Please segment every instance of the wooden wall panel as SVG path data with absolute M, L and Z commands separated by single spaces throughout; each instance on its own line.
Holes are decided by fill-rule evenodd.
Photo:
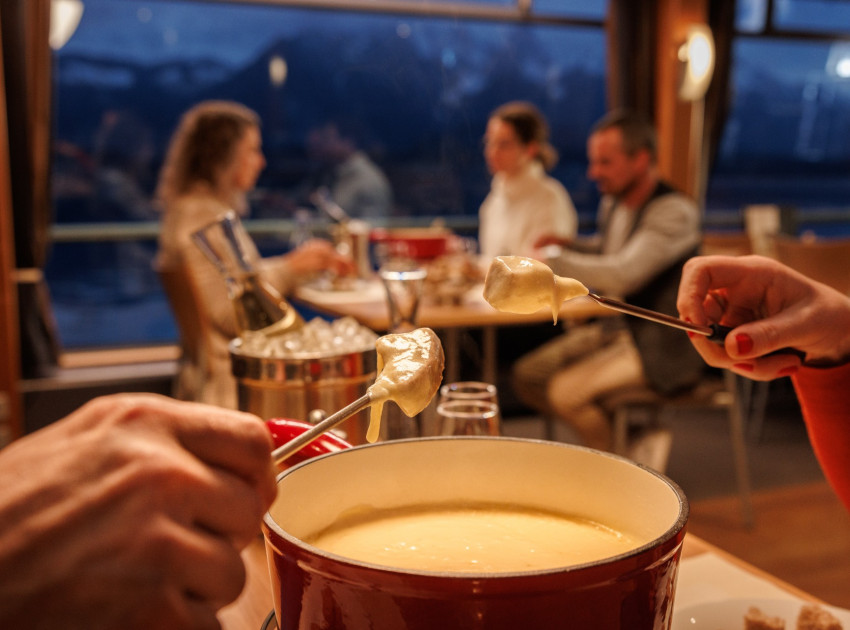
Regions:
M 706 24 L 708 12 L 708 0 L 659 0 L 656 59 L 657 69 L 656 98 L 656 125 L 659 137 L 659 167 L 663 176 L 702 203 L 704 196 L 702 121 L 702 102 L 690 103 L 681 101 L 678 96 L 679 74 L 678 48 L 685 39 L 688 26 L 694 23 Z
M 19 352 L 17 295 L 14 280 L 14 244 L 7 126 L 6 99 L 5 91 L 0 88 L 0 392 L 6 396 L 8 407 L 7 425 L 13 439 L 20 436 L 23 430 L 19 390 L 20 362 Z M 2 62 L 2 48 L 0 48 L 0 87 L 5 85 Z

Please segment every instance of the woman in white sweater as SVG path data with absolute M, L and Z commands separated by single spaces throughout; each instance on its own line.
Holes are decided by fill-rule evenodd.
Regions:
M 545 173 L 557 164 L 558 154 L 549 142 L 548 124 L 537 108 L 530 103 L 517 101 L 508 103 L 496 109 L 490 116 L 484 139 L 484 155 L 490 172 L 493 176 L 490 192 L 482 204 L 479 214 L 479 244 L 483 263 L 487 265 L 493 257 L 500 255 L 535 255 L 535 242 L 544 235 L 558 234 L 564 240 L 572 239 L 577 231 L 577 214 L 569 195 L 561 183 Z

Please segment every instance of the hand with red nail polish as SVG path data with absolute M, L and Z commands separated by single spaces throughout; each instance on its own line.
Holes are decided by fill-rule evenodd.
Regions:
M 716 323 L 732 328 L 721 346 L 702 338 L 693 338 L 692 343 L 709 364 L 758 380 L 767 380 L 782 376 L 791 376 L 814 451 L 830 485 L 850 511 L 850 367 L 850 296 L 813 280 L 773 260 L 757 256 L 737 257 L 695 257 L 684 265 L 677 304 L 681 317 L 702 325 Z M 775 351 L 791 348 L 806 353 L 803 365 L 797 355 Z
M 749 336 L 745 334 L 740 333 L 735 335 L 735 339 L 737 346 L 738 353 L 742 355 L 746 355 L 752 352 L 753 346 L 753 340 Z
M 709 365 L 729 369 L 757 380 L 768 380 L 795 373 L 801 365 L 801 358 L 791 353 L 775 353 L 780 350 L 792 348 L 805 353 L 805 365 L 835 365 L 850 361 L 850 297 L 812 280 L 772 259 L 756 256 L 729 257 L 721 256 L 694 257 L 684 267 L 677 304 L 681 318 L 703 325 L 716 323 L 733 328 L 722 346 L 697 336 L 691 341 Z

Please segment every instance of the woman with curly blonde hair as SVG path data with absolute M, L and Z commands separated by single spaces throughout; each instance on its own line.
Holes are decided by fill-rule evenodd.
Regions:
M 238 335 L 234 309 L 228 298 L 225 281 L 190 238 L 192 234 L 232 210 L 243 216 L 248 210 L 247 193 L 252 190 L 265 164 L 258 115 L 245 106 L 230 101 L 207 101 L 197 105 L 184 114 L 172 138 L 161 173 L 157 193 L 163 214 L 160 231 L 157 265 L 160 272 L 175 271 L 182 280 L 183 289 L 197 305 L 198 328 L 202 329 L 195 357 L 184 357 L 175 393 L 178 397 L 232 408 L 236 407 L 236 384 L 230 370 L 229 342 Z M 330 242 L 320 239 L 313 239 L 285 255 L 264 258 L 251 246 L 248 253 L 265 280 L 284 294 L 290 292 L 298 278 L 320 270 L 329 269 L 341 274 L 349 273 L 354 269 L 351 260 L 338 254 Z

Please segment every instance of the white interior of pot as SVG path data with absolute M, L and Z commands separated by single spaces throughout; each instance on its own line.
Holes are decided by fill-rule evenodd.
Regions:
M 464 501 L 515 505 L 589 518 L 636 538 L 638 547 L 649 543 L 682 524 L 687 512 L 687 502 L 678 487 L 666 478 L 619 457 L 561 443 L 503 438 L 460 438 L 456 437 L 397 441 L 359 447 L 307 462 L 286 472 L 279 481 L 278 496 L 265 521 L 273 528 L 300 539 L 318 532 L 343 515 L 369 510 Z

